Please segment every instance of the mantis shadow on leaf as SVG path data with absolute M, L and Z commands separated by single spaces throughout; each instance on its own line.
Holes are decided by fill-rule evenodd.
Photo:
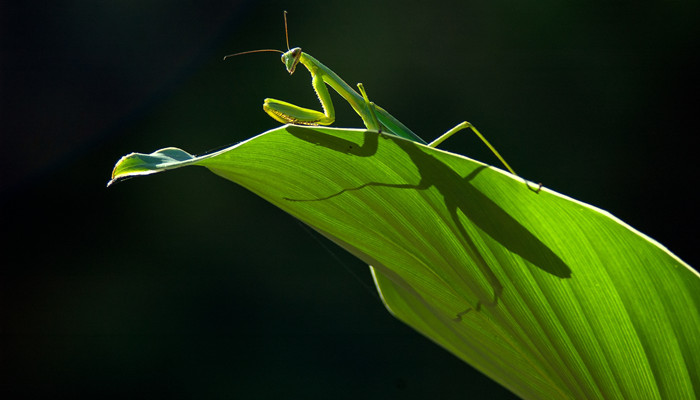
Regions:
M 379 138 L 389 141 L 404 151 L 417 168 L 420 178 L 419 183 L 401 183 L 367 182 L 355 187 L 347 188 L 320 198 L 308 199 L 284 199 L 290 201 L 324 201 L 351 192 L 370 187 L 383 187 L 413 190 L 425 190 L 434 186 L 444 199 L 444 205 L 459 233 L 469 258 L 475 263 L 492 288 L 492 300 L 485 300 L 486 294 L 479 296 L 480 300 L 473 307 L 478 311 L 481 306 L 495 306 L 501 294 L 503 287 L 479 249 L 469 231 L 474 232 L 474 227 L 467 229 L 459 212 L 475 227 L 512 253 L 516 254 L 541 270 L 560 278 L 571 278 L 571 270 L 554 252 L 497 204 L 473 185 L 471 181 L 488 167 L 480 166 L 464 177 L 431 154 L 433 150 L 400 138 L 369 131 L 365 133 L 365 141 L 360 145 L 345 139 L 306 127 L 289 126 L 287 130 L 294 136 L 302 140 L 342 153 L 360 157 L 372 157 L 379 149 Z M 459 321 L 471 308 L 459 313 L 454 320 Z M 479 293 L 471 282 L 464 282 Z

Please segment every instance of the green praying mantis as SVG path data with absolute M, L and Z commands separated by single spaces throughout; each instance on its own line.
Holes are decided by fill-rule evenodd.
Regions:
M 328 90 L 326 85 L 330 86 L 342 97 L 346 100 L 363 121 L 367 129 L 382 132 L 387 132 L 405 139 L 425 144 L 430 147 L 436 147 L 454 134 L 465 129 L 469 129 L 473 131 L 513 175 L 518 176 L 500 154 L 472 124 L 466 121 L 462 122 L 429 143 L 426 142 L 380 106 L 369 100 L 362 83 L 357 83 L 359 94 L 332 70 L 310 55 L 303 52 L 300 47 L 289 49 L 286 10 L 284 16 L 286 42 L 288 50 L 284 52 L 276 49 L 262 49 L 237 53 L 225 56 L 224 60 L 230 57 L 246 54 L 261 52 L 277 52 L 282 53 L 281 59 L 290 75 L 294 73 L 300 63 L 310 72 L 312 79 L 312 86 L 321 104 L 323 112 L 297 106 L 284 101 L 268 98 L 264 100 L 263 109 L 273 118 L 282 123 L 302 125 L 331 125 L 335 119 L 335 110 Z

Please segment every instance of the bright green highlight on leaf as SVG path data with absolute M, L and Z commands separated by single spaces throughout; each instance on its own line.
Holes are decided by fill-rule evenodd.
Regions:
M 294 216 L 371 265 L 377 287 L 387 308 L 398 318 L 525 399 L 602 399 L 692 399 L 700 395 L 700 279 L 697 273 L 662 246 L 603 211 L 544 188 L 538 194 L 517 177 L 461 156 L 397 137 L 361 130 L 283 126 L 227 149 L 199 157 L 171 147 L 148 155 L 133 153 L 121 159 L 115 167 L 112 181 L 192 165 L 202 166 L 223 177 L 241 185 Z

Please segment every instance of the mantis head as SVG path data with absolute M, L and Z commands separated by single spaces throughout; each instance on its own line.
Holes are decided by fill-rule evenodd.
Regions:
M 281 59 L 286 68 L 290 75 L 294 73 L 296 67 L 300 60 L 302 53 L 302 48 L 296 47 L 282 54 Z

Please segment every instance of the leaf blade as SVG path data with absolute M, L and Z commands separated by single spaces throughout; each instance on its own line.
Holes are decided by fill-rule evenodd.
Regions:
M 202 157 L 175 152 L 167 160 L 135 156 L 119 161 L 113 180 L 191 165 L 205 166 L 218 175 L 242 185 L 306 223 L 374 267 L 375 280 L 388 309 L 400 319 L 524 398 L 692 398 L 700 387 L 698 375 L 700 345 L 698 341 L 700 292 L 698 274 L 658 243 L 637 232 L 608 213 L 549 190 L 534 193 L 522 180 L 464 157 L 393 137 L 357 130 L 284 126 L 225 150 Z

